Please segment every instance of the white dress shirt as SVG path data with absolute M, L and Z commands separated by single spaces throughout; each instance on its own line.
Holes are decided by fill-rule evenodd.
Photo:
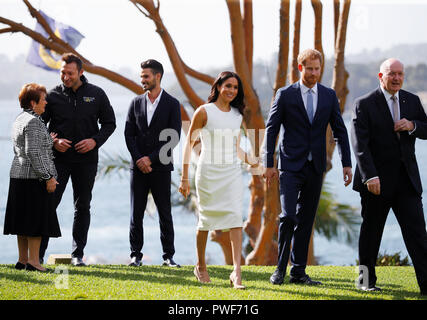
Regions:
M 159 103 L 161 96 L 163 92 L 163 90 L 162 88 L 158 96 L 154 101 L 153 104 L 151 101 L 147 93 L 147 95 L 146 95 L 147 113 L 147 124 L 150 125 L 153 115 Z

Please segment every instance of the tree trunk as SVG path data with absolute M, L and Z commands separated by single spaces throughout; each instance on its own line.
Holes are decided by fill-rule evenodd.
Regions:
M 300 76 L 299 75 L 298 64 L 297 59 L 299 54 L 300 40 L 300 33 L 301 17 L 302 5 L 301 0 L 296 0 L 295 7 L 294 31 L 293 40 L 293 46 L 292 57 L 291 70 L 289 74 L 289 81 L 290 83 L 294 83 L 298 81 Z
M 343 113 L 345 108 L 346 98 L 349 91 L 347 86 L 347 82 L 349 75 L 347 71 L 345 70 L 344 57 L 348 19 L 351 2 L 350 0 L 345 0 L 344 3 L 343 8 L 340 14 L 338 26 L 337 35 L 335 46 L 335 62 L 334 66 L 333 75 L 332 88 L 336 91 L 337 97 L 339 101 L 341 114 Z M 329 127 L 327 139 L 328 138 L 327 158 L 328 168 L 332 168 L 331 161 L 335 146 L 335 141 L 333 141 L 332 133 Z
M 311 1 L 314 12 L 315 20 L 314 41 L 314 45 L 315 49 L 322 53 L 323 59 L 322 58 L 321 70 L 321 74 L 319 78 L 320 83 L 323 75 L 325 59 L 324 54 L 322 43 L 322 14 L 323 8 L 322 4 L 320 0 L 313 0 Z

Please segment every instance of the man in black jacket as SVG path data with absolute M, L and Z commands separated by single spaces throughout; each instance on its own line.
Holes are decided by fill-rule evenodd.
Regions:
M 58 133 L 54 145 L 55 164 L 58 172 L 58 186 L 55 193 L 56 205 L 58 207 L 70 176 L 72 181 L 75 208 L 73 228 L 72 264 L 78 266 L 84 266 L 83 258 L 90 222 L 90 203 L 92 196 L 92 190 L 97 172 L 98 156 L 98 150 L 106 141 L 116 128 L 115 115 L 108 98 L 102 89 L 88 82 L 83 73 L 82 62 L 76 55 L 69 53 L 62 56 L 62 65 L 60 73 L 63 84 L 57 86 L 48 93 L 46 110 L 43 117 L 51 132 Z M 40 250 L 40 259 L 43 259 L 48 243 L 48 239 L 43 239 Z
M 140 266 L 143 255 L 141 251 L 143 246 L 143 218 L 147 203 L 147 198 L 150 190 L 159 213 L 161 240 L 163 251 L 164 266 L 179 267 L 172 258 L 175 252 L 174 245 L 174 232 L 171 211 L 171 172 L 173 168 L 172 152 L 174 147 L 179 143 L 181 128 L 181 122 L 180 105 L 178 101 L 161 88 L 160 84 L 163 73 L 163 66 L 157 60 L 147 60 L 141 64 L 141 82 L 145 93 L 134 98 L 130 105 L 125 126 L 125 137 L 127 147 L 132 157 L 131 166 L 131 213 L 130 230 L 131 266 Z
M 415 153 L 415 145 L 416 139 L 427 139 L 427 117 L 418 96 L 401 89 L 404 79 L 404 66 L 398 59 L 388 59 L 381 65 L 379 75 L 380 87 L 357 99 L 354 106 L 352 121 L 351 139 L 357 163 L 353 188 L 360 193 L 362 208 L 361 214 L 363 219 L 360 232 L 359 243 L 360 279 L 359 288 L 366 291 L 377 291 L 381 290 L 376 285 L 375 265 L 388 212 L 392 208 L 400 226 L 405 244 L 413 263 L 421 294 L 427 295 L 427 236 L 422 201 L 422 186 Z

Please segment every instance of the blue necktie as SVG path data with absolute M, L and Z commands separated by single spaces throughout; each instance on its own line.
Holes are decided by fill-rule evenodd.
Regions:
M 312 90 L 310 89 L 308 90 L 307 99 L 307 112 L 310 123 L 312 123 L 314 114 L 313 107 L 313 101 Z M 310 150 L 308 157 L 309 162 L 310 161 L 312 160 L 312 155 Z
M 310 123 L 312 123 L 314 114 L 313 107 L 313 101 L 312 90 L 310 89 L 308 90 L 307 99 L 307 112 Z

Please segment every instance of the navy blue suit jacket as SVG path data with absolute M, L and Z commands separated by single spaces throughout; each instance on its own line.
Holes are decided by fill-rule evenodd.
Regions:
M 299 81 L 286 87 L 280 88 L 276 94 L 275 99 L 271 107 L 266 127 L 265 167 L 274 167 L 274 154 L 277 137 L 281 126 L 284 128 L 283 137 L 280 143 L 280 158 L 279 169 L 295 172 L 301 170 L 305 163 L 310 151 L 312 154 L 312 158 L 315 169 L 320 174 L 326 170 L 326 133 L 328 124 L 330 124 L 333 132 L 334 138 L 338 145 L 338 149 L 343 167 L 351 167 L 351 160 L 350 149 L 347 131 L 341 115 L 338 102 L 335 91 L 318 83 L 318 99 L 316 112 L 311 125 L 302 99 Z
M 181 130 L 181 117 L 179 101 L 163 90 L 159 103 L 153 115 L 150 125 L 147 124 L 147 116 L 146 93 L 138 96 L 133 99 L 130 105 L 126 121 L 124 133 L 127 147 L 132 157 L 131 168 L 136 167 L 136 161 L 144 156 L 148 156 L 152 163 L 151 168 L 155 171 L 173 171 L 173 166 L 172 155 L 173 149 L 179 142 Z M 168 150 L 166 154 L 161 154 L 164 150 Z M 176 136 L 171 137 L 170 133 Z M 166 129 L 170 130 L 164 131 Z
M 416 138 L 427 139 L 427 117 L 418 96 L 404 90 L 399 90 L 400 117 L 415 122 L 416 130 L 411 135 L 406 131 L 400 133 L 399 140 L 394 129 L 394 122 L 384 95 L 381 89 L 377 89 L 357 99 L 354 104 L 351 135 L 353 148 L 357 162 L 354 178 L 353 189 L 359 192 L 368 190 L 365 184 L 370 178 L 378 176 L 380 179 L 382 195 L 392 195 L 399 180 L 400 167 L 403 162 L 414 188 L 419 195 L 423 192 L 415 153 L 415 144 Z

